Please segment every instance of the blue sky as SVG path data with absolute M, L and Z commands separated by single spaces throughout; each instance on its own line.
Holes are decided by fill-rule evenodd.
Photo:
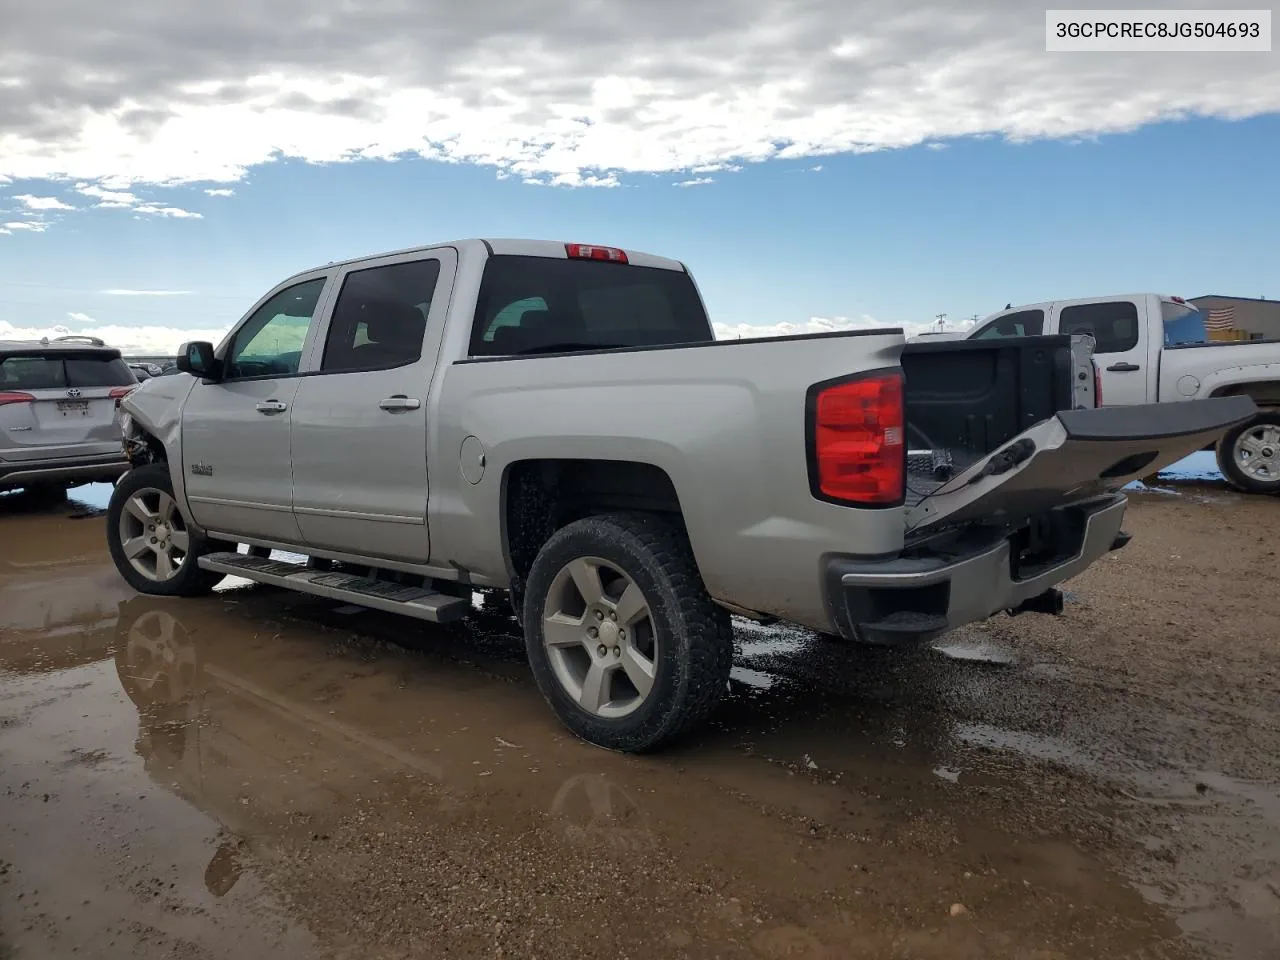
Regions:
M 945 83 L 902 88 L 926 102 L 855 90 L 859 101 L 833 120 L 831 106 L 807 101 L 834 73 L 815 74 L 801 93 L 780 85 L 696 118 L 652 119 L 665 103 L 638 79 L 592 82 L 581 111 L 594 117 L 567 133 L 562 105 L 525 103 L 548 112 L 505 141 L 480 121 L 435 135 L 415 111 L 395 113 L 399 89 L 349 82 L 345 99 L 305 81 L 305 69 L 271 81 L 274 101 L 255 100 L 260 86 L 238 88 L 213 107 L 182 102 L 201 73 L 172 52 L 168 88 L 149 72 L 114 105 L 87 105 L 120 126 L 110 139 L 90 119 L 62 130 L 30 121 L 45 141 L 38 151 L 0 133 L 0 330 L 98 330 L 136 344 L 174 343 L 183 332 L 224 330 L 268 287 L 295 270 L 336 259 L 465 236 L 531 236 L 627 246 L 681 258 L 694 270 L 716 322 L 765 328 L 825 318 L 848 324 L 923 325 L 941 311 L 955 322 L 1014 302 L 1151 289 L 1191 296 L 1209 292 L 1280 298 L 1280 92 L 1275 54 L 1256 59 L 1187 55 L 1185 71 L 1139 56 L 1070 74 L 1040 51 L 978 50 L 941 41 L 917 55 L 949 58 Z M 779 40 L 763 72 L 794 75 L 797 37 Z M 724 79 L 694 78 L 682 104 L 724 96 Z M 725 112 L 773 110 L 763 126 L 804 131 L 762 140 L 750 121 Z M 398 160 L 333 158 L 403 153 L 419 134 L 431 145 Z M 258 65 L 219 62 L 217 77 L 259 75 Z M 32 60 L 30 89 L 65 54 L 48 52 L 46 61 Z M 1019 73 L 1042 79 L 1022 91 L 988 78 Z M 285 88 L 295 101 L 305 89 L 316 114 L 281 106 Z M 287 116 L 288 142 L 254 124 Z M 896 67 L 870 64 L 870 76 L 897 77 Z M 182 127 L 196 107 L 210 110 L 196 127 Z M 145 91 L 155 117 L 135 118 Z M 660 156 L 647 149 L 646 129 L 663 145 Z M 557 81 L 569 64 L 551 65 L 546 76 Z M 109 291 L 170 291 L 173 295 L 128 295 Z M 404 89 L 421 90 L 422 79 L 405 76 Z M 377 117 L 362 107 L 386 102 Z

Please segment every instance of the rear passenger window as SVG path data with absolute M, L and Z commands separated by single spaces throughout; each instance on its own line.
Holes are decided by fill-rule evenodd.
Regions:
M 709 342 L 713 337 L 706 314 L 691 278 L 684 271 L 587 260 L 502 255 L 489 258 L 481 283 L 470 349 L 471 356 L 496 356 Z
M 974 335 L 972 339 L 989 339 L 1039 336 L 1043 333 L 1044 315 L 1043 310 L 1035 309 L 1008 314 L 992 321 Z
M 428 317 L 440 270 L 439 259 L 428 259 L 354 271 L 347 276 L 338 297 L 330 324 L 321 365 L 321 372 L 345 372 L 394 368 L 416 362 L 421 358 Z
M 1065 307 L 1061 312 L 1059 327 L 1060 333 L 1073 335 L 1082 334 L 1092 335 L 1096 343 L 1094 352 L 1098 354 L 1121 353 L 1129 351 L 1137 345 L 1139 338 L 1138 315 L 1136 305 L 1129 301 L 1118 301 Z

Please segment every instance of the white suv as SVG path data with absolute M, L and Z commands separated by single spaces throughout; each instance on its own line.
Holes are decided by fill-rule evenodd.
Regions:
M 137 380 L 117 349 L 112 349 L 96 338 L 70 336 L 36 341 L 0 341 L 0 491 L 20 487 L 33 491 L 58 493 L 71 486 L 96 481 L 113 481 L 129 467 L 122 450 L 119 401 L 137 386 Z

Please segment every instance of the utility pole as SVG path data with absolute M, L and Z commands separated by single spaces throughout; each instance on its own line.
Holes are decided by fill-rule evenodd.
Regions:
M 947 318 L 947 313 L 940 313 L 934 316 L 939 325 L 939 332 L 944 331 Z

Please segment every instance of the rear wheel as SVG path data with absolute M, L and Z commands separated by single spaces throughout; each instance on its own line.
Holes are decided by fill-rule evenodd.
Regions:
M 198 558 L 207 553 L 225 549 L 227 545 L 208 540 L 189 528 L 174 498 L 167 463 L 157 463 L 136 468 L 124 476 L 114 489 L 107 511 L 107 534 L 110 553 L 119 572 L 132 587 L 142 593 L 165 596 L 194 596 L 207 594 L 223 579 L 223 575 L 199 569 Z
M 1228 432 L 1220 441 L 1217 448 L 1217 458 L 1220 470 L 1232 485 L 1246 492 L 1262 494 L 1280 493 L 1280 411 L 1269 410 L 1261 413 L 1250 421 Z
M 732 659 L 732 633 L 728 612 L 712 602 L 704 587 L 683 530 L 661 518 L 644 514 L 613 514 L 582 519 L 557 531 L 538 553 L 525 586 L 523 621 L 527 651 L 538 686 L 563 723 L 579 737 L 605 747 L 630 752 L 654 750 L 690 730 L 709 715 L 726 688 Z

